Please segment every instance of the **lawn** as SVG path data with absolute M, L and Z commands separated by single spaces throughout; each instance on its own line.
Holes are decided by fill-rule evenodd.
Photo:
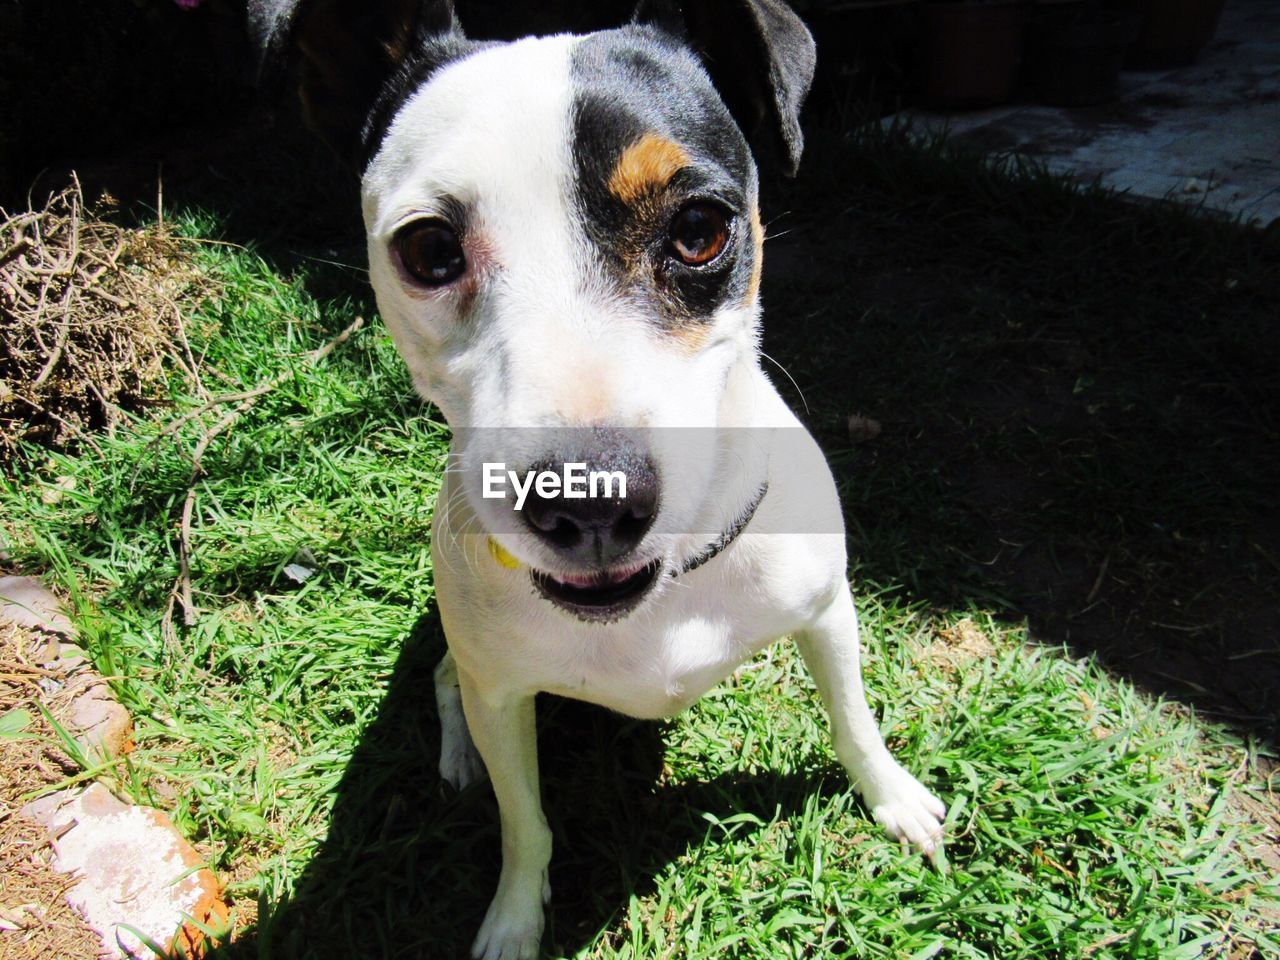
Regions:
M 884 734 L 902 761 L 948 802 L 948 872 L 937 872 L 878 832 L 829 750 L 823 714 L 792 645 L 784 641 L 669 724 L 635 722 L 567 701 L 540 702 L 544 795 L 556 843 L 545 949 L 554 957 L 1280 957 L 1280 812 L 1274 800 L 1280 690 L 1280 529 L 1275 522 L 1280 245 L 1275 235 L 1080 189 L 1027 166 L 992 166 L 940 142 L 816 131 L 798 181 L 767 184 L 766 351 L 771 372 L 825 447 L 844 494 L 868 685 Z M 71 599 L 95 660 L 136 718 L 138 749 L 103 775 L 124 795 L 168 809 L 226 883 L 237 927 L 226 957 L 452 957 L 464 954 L 491 895 L 499 863 L 496 809 L 487 784 L 454 795 L 435 775 L 438 734 L 430 673 L 444 646 L 433 612 L 429 523 L 449 435 L 438 414 L 416 398 L 359 274 L 360 237 L 340 215 L 328 215 L 249 138 L 166 184 L 164 219 L 186 242 L 207 292 L 184 316 L 198 381 L 174 364 L 156 403 L 86 448 L 27 452 L 0 478 L 0 528 L 15 567 L 42 574 Z

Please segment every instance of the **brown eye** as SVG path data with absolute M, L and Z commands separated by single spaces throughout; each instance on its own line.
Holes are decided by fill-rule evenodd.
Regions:
M 671 252 L 686 265 L 699 266 L 711 262 L 722 252 L 728 242 L 729 222 L 726 213 L 718 206 L 705 202 L 694 202 L 683 207 L 672 220 L 669 229 L 669 237 Z
M 465 253 L 455 231 L 446 221 L 436 219 L 421 219 L 409 223 L 395 233 L 392 243 L 405 270 L 415 281 L 429 287 L 445 286 L 462 274 L 466 267 Z

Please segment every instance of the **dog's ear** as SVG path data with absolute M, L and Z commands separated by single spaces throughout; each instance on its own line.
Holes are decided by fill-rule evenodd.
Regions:
M 307 122 L 345 157 L 356 153 L 365 123 L 387 79 L 405 63 L 406 59 L 437 38 L 463 38 L 450 0 L 247 0 L 250 32 L 259 52 L 259 82 L 272 82 L 296 65 L 299 92 Z
M 633 21 L 649 24 L 679 37 L 698 53 L 722 98 L 749 141 L 758 147 L 765 139 L 781 149 L 782 168 L 790 175 L 795 174 L 804 144 L 799 118 L 801 107 L 812 81 L 816 59 L 814 40 L 805 25 L 784 0 L 640 0 Z

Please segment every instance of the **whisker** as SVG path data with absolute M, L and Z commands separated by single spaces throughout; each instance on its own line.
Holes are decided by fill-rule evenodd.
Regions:
M 764 351 L 760 350 L 760 355 L 776 366 L 788 379 L 796 390 L 804 407 L 806 415 L 810 415 L 810 410 L 803 392 L 794 378 L 784 366 Z

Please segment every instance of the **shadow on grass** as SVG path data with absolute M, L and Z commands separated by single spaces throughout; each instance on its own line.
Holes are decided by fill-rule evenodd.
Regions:
M 863 132 L 854 143 L 819 131 L 805 160 L 809 173 L 763 208 L 790 211 L 775 222 L 765 285 L 765 350 L 789 370 L 798 388 L 776 377 L 820 438 L 841 484 L 857 580 L 942 609 L 995 609 L 1030 623 L 1035 638 L 1093 656 L 1147 690 L 1194 705 L 1274 748 L 1280 740 L 1280 508 L 1280 326 L 1280 231 L 1251 229 L 1169 205 L 1141 204 L 1010 164 L 1000 173 L 954 146 L 916 146 L 900 132 Z M 873 418 L 883 429 L 874 439 L 848 432 L 850 414 Z
M 418 621 L 406 642 L 377 715 L 364 732 L 338 788 L 328 836 L 298 882 L 292 900 L 266 906 L 257 925 L 214 954 L 220 960 L 247 958 L 465 957 L 493 893 L 500 866 L 498 812 L 487 780 L 458 795 L 437 776 L 439 737 L 432 673 L 445 647 L 435 611 Z M 767 823 L 801 809 L 817 789 L 844 789 L 843 773 L 723 775 L 692 784 L 673 785 L 663 782 L 663 724 L 632 720 L 596 707 L 552 697 L 539 698 L 539 748 L 545 810 L 554 838 L 547 940 L 555 956 L 572 955 L 624 911 L 631 895 L 643 895 L 667 865 L 703 840 L 710 828 L 704 813 L 719 818 L 751 812 Z

